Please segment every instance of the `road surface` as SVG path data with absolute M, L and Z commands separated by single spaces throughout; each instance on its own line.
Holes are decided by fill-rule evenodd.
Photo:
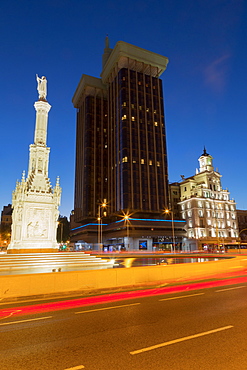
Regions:
M 19 315 L 15 311 L 14 304 L 0 304 L 1 315 L 0 326 L 0 370 L 77 370 L 81 369 L 92 370 L 140 370 L 158 370 L 162 369 L 175 370 L 247 370 L 247 282 L 233 285 L 165 294 L 142 298 L 136 298 L 114 302 L 112 301 L 96 305 L 77 307 L 66 309 L 66 305 L 61 310 L 41 312 L 34 314 Z

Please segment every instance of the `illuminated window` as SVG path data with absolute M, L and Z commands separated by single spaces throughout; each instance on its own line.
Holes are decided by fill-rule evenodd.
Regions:
M 136 160 L 133 160 L 133 163 L 136 163 Z
M 152 165 L 152 160 L 149 160 L 149 165 Z
M 132 121 L 135 121 L 135 117 L 133 115 L 132 117 Z
M 125 107 L 126 106 L 126 102 L 122 102 L 124 103 L 121 105 Z
M 122 162 L 127 162 L 128 160 L 127 156 L 122 158 Z
M 146 112 L 149 112 L 149 108 L 146 108 Z
M 134 108 L 134 104 L 131 104 L 131 108 Z
M 158 160 L 157 162 L 157 166 L 160 166 L 160 162 Z
M 144 164 L 145 163 L 144 159 L 141 159 L 141 164 Z
M 158 126 L 158 122 L 155 121 L 154 124 L 156 126 Z
M 139 106 L 139 110 L 142 110 L 142 106 Z
M 125 115 L 124 115 L 122 116 L 122 120 L 124 120 L 128 117 Z

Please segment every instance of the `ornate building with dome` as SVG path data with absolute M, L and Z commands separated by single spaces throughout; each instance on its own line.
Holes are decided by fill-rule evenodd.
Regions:
M 199 170 L 197 170 L 195 175 L 187 178 L 183 178 L 181 183 L 178 185 L 180 189 L 180 202 L 177 203 L 180 206 L 181 218 L 186 220 L 188 244 L 186 249 L 209 249 L 207 250 L 223 249 L 227 246 L 236 243 L 238 236 L 238 225 L 236 208 L 236 204 L 234 200 L 230 198 L 230 192 L 226 189 L 222 189 L 221 180 L 222 175 L 219 172 L 214 170 L 213 163 L 213 158 L 205 149 L 199 159 Z

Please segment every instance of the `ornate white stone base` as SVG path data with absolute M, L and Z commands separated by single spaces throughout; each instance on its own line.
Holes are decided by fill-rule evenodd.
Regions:
M 21 254 L 44 253 L 54 253 L 58 252 L 58 247 L 57 249 L 53 248 L 37 249 L 39 248 L 33 249 L 26 249 L 20 248 L 22 249 L 13 249 L 7 250 L 7 254 Z
M 54 253 L 58 251 L 59 247 L 58 243 L 53 243 L 41 241 L 42 242 L 25 242 L 17 243 L 19 242 L 9 244 L 7 251 L 8 254 L 23 253 L 48 253 L 52 252 Z

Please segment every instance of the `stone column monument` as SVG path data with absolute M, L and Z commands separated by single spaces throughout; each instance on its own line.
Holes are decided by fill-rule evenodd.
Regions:
M 61 190 L 58 177 L 54 188 L 52 188 L 48 176 L 49 156 L 50 148 L 46 146 L 48 115 L 51 105 L 46 101 L 47 91 L 47 81 L 45 77 L 40 78 L 36 75 L 39 98 L 34 105 L 36 112 L 36 119 L 34 139 L 34 144 L 30 144 L 28 174 L 25 178 L 25 172 L 23 172 L 21 181 L 17 181 L 15 190 L 13 191 L 12 200 L 13 213 L 12 216 L 12 231 L 11 240 L 6 253 L 32 253 L 55 252 L 58 250 L 58 245 L 56 240 L 57 224 L 59 213 L 58 208 L 60 204 Z

